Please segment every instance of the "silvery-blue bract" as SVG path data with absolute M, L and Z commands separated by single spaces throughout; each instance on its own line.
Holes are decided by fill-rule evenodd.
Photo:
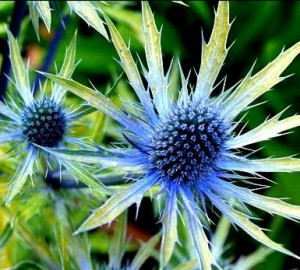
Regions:
M 200 268 L 207 270 L 217 263 L 211 254 L 209 241 L 203 228 L 205 220 L 209 220 L 205 205 L 206 199 L 234 224 L 242 229 L 258 241 L 272 249 L 299 258 L 280 245 L 268 238 L 261 228 L 251 221 L 250 213 L 246 211 L 245 203 L 273 214 L 293 219 L 300 219 L 300 207 L 291 205 L 276 198 L 271 198 L 254 193 L 250 188 L 241 187 L 240 183 L 251 180 L 255 187 L 260 172 L 291 172 L 300 170 L 300 159 L 287 157 L 262 159 L 252 159 L 242 155 L 242 148 L 248 145 L 275 137 L 292 128 L 300 125 L 300 115 L 281 119 L 282 112 L 267 120 L 257 127 L 245 133 L 239 132 L 237 117 L 248 108 L 253 101 L 285 78 L 279 76 L 300 52 L 300 42 L 280 53 L 277 58 L 253 76 L 250 71 L 236 86 L 226 90 L 224 85 L 223 90 L 219 96 L 212 96 L 218 74 L 223 64 L 228 51 L 227 40 L 230 27 L 229 18 L 229 4 L 223 1 L 219 2 L 212 33 L 208 44 L 203 39 L 202 50 L 202 60 L 195 87 L 189 87 L 189 81 L 180 69 L 181 84 L 178 88 L 178 93 L 170 92 L 169 86 L 170 82 L 169 72 L 164 74 L 161 46 L 161 32 L 157 31 L 153 15 L 148 3 L 143 1 L 142 6 L 143 30 L 147 67 L 142 66 L 143 74 L 147 82 L 146 87 L 130 52 L 116 28 L 110 20 L 106 18 L 112 41 L 121 59 L 120 63 L 128 78 L 130 84 L 139 98 L 141 105 L 132 104 L 131 110 L 122 110 L 99 92 L 71 80 L 49 74 L 45 75 L 75 94 L 87 101 L 91 105 L 120 123 L 128 148 L 113 148 L 106 151 L 93 152 L 89 151 L 75 152 L 45 149 L 58 157 L 63 157 L 67 159 L 100 164 L 104 166 L 140 171 L 142 175 L 130 184 L 114 194 L 83 223 L 77 232 L 86 231 L 110 222 L 135 202 L 138 206 L 146 191 L 153 191 L 152 187 L 158 188 L 160 195 L 165 196 L 164 207 L 161 218 L 163 229 L 161 249 L 161 267 L 165 266 L 171 258 L 176 241 L 180 241 L 177 232 L 177 216 L 186 217 L 185 223 L 190 233 Z M 246 174 L 256 176 L 251 178 Z

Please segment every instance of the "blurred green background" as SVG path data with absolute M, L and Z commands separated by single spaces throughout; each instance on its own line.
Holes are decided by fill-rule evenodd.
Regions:
M 234 21 L 229 38 L 229 45 L 234 42 L 220 75 L 219 80 L 226 75 L 228 88 L 243 78 L 256 60 L 254 72 L 262 68 L 278 55 L 283 48 L 287 48 L 300 40 L 300 2 L 254 1 L 230 1 L 230 18 Z M 152 1 L 151 6 L 154 12 L 157 24 L 162 27 L 162 46 L 166 70 L 173 57 L 180 59 L 185 74 L 192 70 L 191 83 L 195 85 L 196 77 L 193 70 L 198 70 L 201 58 L 201 30 L 208 41 L 212 26 L 217 1 L 187 1 L 188 7 L 168 1 Z M 88 85 L 92 82 L 94 86 L 105 94 L 122 72 L 118 64 L 114 59 L 117 55 L 111 43 L 106 40 L 93 29 L 88 27 L 79 17 L 73 14 L 67 25 L 57 51 L 55 61 L 59 67 L 63 60 L 65 49 L 76 29 L 78 28 L 77 59 L 81 61 L 72 77 L 82 83 Z M 270 116 L 274 115 L 291 105 L 283 116 L 293 115 L 300 111 L 300 58 L 298 57 L 290 66 L 284 75 L 295 74 L 274 87 L 274 89 L 261 97 L 255 103 L 266 102 L 250 110 L 244 119 L 248 123 L 246 130 L 254 127 Z M 114 21 L 125 40 L 130 41 L 130 47 L 136 60 L 138 54 L 144 62 L 144 57 L 142 37 L 140 3 L 136 1 L 125 1 L 111 5 L 103 5 L 103 9 Z M 46 29 L 41 25 L 41 39 L 39 43 L 30 22 L 26 17 L 22 25 L 22 29 L 19 39 L 23 45 L 22 50 L 24 57 L 31 57 L 30 64 L 33 69 L 39 69 L 43 62 L 49 48 L 53 34 L 60 22 L 57 12 L 52 10 L 52 34 L 47 33 Z M 273 230 L 269 234 L 273 240 L 283 244 L 298 255 L 300 254 L 300 224 L 277 217 L 273 217 L 260 211 L 254 211 L 261 220 L 257 224 Z M 270 183 L 271 188 L 257 192 L 277 197 L 289 198 L 288 202 L 300 205 L 300 173 L 276 173 L 263 175 L 277 183 Z M 251 145 L 251 149 L 263 148 L 253 157 L 276 157 L 292 155 L 300 153 L 300 128 L 288 135 L 255 145 Z M 233 253 L 236 258 L 248 254 L 260 245 L 243 232 L 232 227 L 228 241 L 231 245 L 225 254 L 229 255 Z M 92 137 L 97 143 L 107 144 L 120 139 L 114 132 L 114 123 L 102 116 L 96 129 L 92 130 L 96 123 L 89 117 Z M 264 262 L 254 269 L 258 270 L 269 269 L 275 270 L 286 269 L 300 269 L 298 261 L 274 251 Z M 144 200 L 138 221 L 134 223 L 134 214 L 129 215 L 131 222 L 145 235 L 149 236 L 159 229 L 155 219 L 149 215 L 150 202 Z M 0 2 L 0 44 L 6 41 L 6 32 L 3 22 L 9 22 L 14 2 Z M 136 99 L 127 82 L 124 74 L 121 79 L 109 94 L 118 103 L 118 97 Z M 60 7 L 64 11 L 65 3 L 59 2 Z M 37 75 L 32 73 L 32 80 Z M 55 70 L 53 64 L 51 72 Z

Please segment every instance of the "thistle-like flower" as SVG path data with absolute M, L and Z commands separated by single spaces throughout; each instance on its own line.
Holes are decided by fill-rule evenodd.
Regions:
M 45 153 L 46 158 L 50 161 L 48 153 L 41 151 L 40 147 L 50 147 L 63 148 L 64 143 L 83 144 L 79 139 L 70 137 L 70 126 L 81 114 L 80 110 L 72 110 L 65 108 L 63 96 L 65 92 L 61 86 L 54 85 L 52 89 L 52 95 L 48 97 L 43 89 L 40 97 L 35 99 L 29 83 L 28 67 L 26 70 L 20 54 L 16 39 L 8 32 L 10 55 L 13 72 L 13 77 L 11 80 L 20 96 L 21 99 L 11 99 L 4 103 L 0 101 L 0 115 L 1 119 L 0 134 L 0 144 L 7 143 L 13 146 L 11 150 L 17 150 L 16 154 L 24 158 L 16 172 L 11 182 L 6 201 L 7 204 L 18 194 L 25 183 L 28 177 L 34 175 L 34 163 L 40 153 Z M 87 184 L 98 188 L 103 186 L 86 170 L 73 162 L 61 159 L 56 159 L 58 163 L 64 165 L 73 176 L 79 179 Z M 66 52 L 65 60 L 59 73 L 62 77 L 70 78 L 76 65 L 75 58 L 76 37 L 75 35 Z
M 283 79 L 280 75 L 300 52 L 300 42 L 283 52 L 271 63 L 254 75 L 249 72 L 243 80 L 227 91 L 223 85 L 223 90 L 219 96 L 213 97 L 212 93 L 217 85 L 216 80 L 228 52 L 227 39 L 230 28 L 229 15 L 229 3 L 220 1 L 217 10 L 212 33 L 208 44 L 203 40 L 202 53 L 202 60 L 195 88 L 189 89 L 187 80 L 180 68 L 181 84 L 177 99 L 169 90 L 169 71 L 165 76 L 160 41 L 161 33 L 157 30 L 149 4 L 143 1 L 142 8 L 144 43 L 148 70 L 143 66 L 143 72 L 148 85 L 144 86 L 138 69 L 128 48 L 110 19 L 106 18 L 112 41 L 121 59 L 120 63 L 140 101 L 142 106 L 135 106 L 135 112 L 130 108 L 126 114 L 100 93 L 78 83 L 55 75 L 47 74 L 49 78 L 85 100 L 91 105 L 120 123 L 123 127 L 122 131 L 130 149 L 115 148 L 108 150 L 106 154 L 100 152 L 71 152 L 47 149 L 49 152 L 60 157 L 97 163 L 107 166 L 136 168 L 144 174 L 123 189 L 113 195 L 84 222 L 77 232 L 86 231 L 110 222 L 132 204 L 139 204 L 145 193 L 158 186 L 159 194 L 165 194 L 164 208 L 161 218 L 163 229 L 161 249 L 161 265 L 165 266 L 168 262 L 178 239 L 177 228 L 178 214 L 183 211 L 187 219 L 185 223 L 190 233 L 197 256 L 200 269 L 211 269 L 213 264 L 217 264 L 211 254 L 208 240 L 204 230 L 204 220 L 209 219 L 205 205 L 206 199 L 235 225 L 241 228 L 258 241 L 270 248 L 292 256 L 298 257 L 280 245 L 268 238 L 261 228 L 251 221 L 251 214 L 243 207 L 247 204 L 271 213 L 294 219 L 300 219 L 300 207 L 291 205 L 281 200 L 260 195 L 240 185 L 253 174 L 257 180 L 259 172 L 283 172 L 300 171 L 300 159 L 287 157 L 262 159 L 251 159 L 242 153 L 242 147 L 278 136 L 283 132 L 300 125 L 300 116 L 294 116 L 280 120 L 281 113 L 267 120 L 254 129 L 244 133 L 237 131 L 239 122 L 238 115 L 248 109 L 253 101 Z

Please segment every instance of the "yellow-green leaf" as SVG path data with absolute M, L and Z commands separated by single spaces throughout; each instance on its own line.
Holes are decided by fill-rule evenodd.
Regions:
M 165 267 L 171 258 L 176 243 L 178 239 L 177 228 L 177 210 L 178 212 L 177 201 L 176 193 L 177 192 L 173 191 L 167 195 L 164 212 L 161 220 L 163 225 L 162 241 L 161 248 L 161 264 Z
M 103 225 L 111 222 L 124 211 L 130 206 L 135 203 L 138 205 L 142 199 L 145 192 L 153 186 L 156 180 L 157 179 L 151 178 L 140 179 L 135 183 L 119 192 L 115 193 L 112 197 L 107 200 L 106 203 L 99 208 L 93 211 L 92 215 L 86 220 L 84 222 L 80 227 L 75 233 L 79 233 L 85 231 L 90 230 Z
M 10 56 L 12 68 L 15 80 L 17 90 L 26 104 L 29 105 L 33 102 L 33 95 L 30 88 L 28 72 L 25 68 L 20 52 L 19 47 L 17 41 L 13 36 L 11 32 L 8 29 L 7 33 L 8 33 L 9 42 Z
M 281 158 L 275 158 L 263 159 L 251 160 L 244 158 L 237 157 L 239 158 L 233 159 L 223 160 L 219 164 L 220 168 L 227 170 L 234 170 L 248 172 L 252 173 L 259 172 L 287 172 L 300 171 L 300 159 L 287 157 Z
M 104 26 L 104 23 L 99 16 L 96 10 L 96 9 L 91 2 L 92 1 L 67 1 L 71 9 L 75 11 L 84 21 L 90 25 L 95 29 L 108 40 L 108 36 Z
M 268 120 L 263 123 L 257 127 L 241 135 L 236 136 L 228 141 L 227 146 L 228 148 L 232 149 L 240 147 L 258 142 L 269 139 L 273 137 L 279 136 L 281 132 L 291 129 L 295 127 L 300 126 L 300 116 L 297 115 L 280 120 L 279 119 L 283 112 L 282 112 Z
M 27 153 L 27 154 L 24 160 L 20 165 L 11 181 L 9 189 L 6 200 L 6 205 L 8 205 L 16 195 L 20 192 L 26 181 L 28 177 L 32 175 L 33 173 L 33 167 L 35 155 L 34 150 L 30 149 Z
M 195 99 L 202 100 L 208 98 L 212 91 L 215 82 L 217 77 L 226 57 L 228 50 L 226 46 L 228 35 L 230 29 L 229 16 L 229 2 L 225 1 L 219 1 L 218 7 L 211 36 L 209 41 L 206 45 L 204 38 L 202 36 L 202 49 L 201 64 L 197 80 L 195 91 Z
M 145 89 L 140 75 L 132 56 L 129 49 L 127 48 L 125 43 L 118 31 L 110 19 L 106 15 L 105 18 L 106 22 L 110 32 L 112 41 L 116 49 L 121 60 L 121 64 L 128 78 L 131 85 L 135 91 L 143 106 L 145 110 L 147 115 L 152 119 L 156 119 L 156 118 L 152 104 L 149 94 Z
M 34 3 L 35 8 L 38 10 L 40 16 L 44 22 L 46 27 L 48 31 L 49 32 L 50 32 L 51 24 L 51 11 L 49 3 L 49 1 L 33 1 Z
M 222 107 L 222 112 L 224 116 L 228 119 L 234 118 L 242 111 L 246 109 L 249 104 L 261 95 L 272 88 L 275 85 L 284 79 L 284 77 L 280 77 L 281 74 L 289 65 L 300 52 L 300 41 L 293 46 L 287 50 L 280 53 L 278 57 L 270 63 L 263 69 L 251 77 L 251 70 L 247 75 L 224 103 Z
M 59 159 L 59 161 L 70 173 L 74 178 L 79 180 L 88 186 L 99 190 L 103 192 L 105 195 L 108 191 L 108 189 L 98 180 L 89 172 L 86 170 L 79 164 L 75 162 L 70 161 L 63 159 Z

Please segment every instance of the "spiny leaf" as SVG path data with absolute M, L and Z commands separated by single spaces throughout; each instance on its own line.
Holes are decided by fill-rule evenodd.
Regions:
M 0 114 L 4 115 L 4 116 L 8 117 L 13 120 L 17 121 L 21 121 L 20 118 L 21 117 L 17 114 L 11 109 L 2 102 L 0 100 Z
M 283 253 L 296 258 L 296 259 L 300 259 L 298 256 L 286 249 L 280 244 L 277 243 L 273 241 L 263 233 L 262 229 L 253 223 L 243 214 L 231 208 L 231 212 L 229 214 L 229 218 L 236 224 L 240 227 L 247 233 L 251 236 L 256 240 L 267 246 L 272 249 L 276 250 Z
M 150 88 L 153 94 L 154 103 L 159 115 L 166 115 L 169 109 L 170 105 L 168 91 L 168 78 L 164 77 L 164 73 L 161 44 L 161 32 L 158 31 L 155 22 L 154 17 L 149 4 L 145 1 L 142 1 L 143 32 L 144 36 L 144 43 L 146 55 L 147 62 L 149 71 L 147 73 L 145 70 L 147 80 Z
M 39 17 L 41 17 L 44 22 L 48 32 L 50 32 L 51 22 L 51 10 L 49 5 L 49 1 L 28 1 L 29 8 L 29 12 L 32 23 L 35 31 L 38 38 L 39 40 Z
M 118 31 L 110 19 L 106 16 L 104 16 L 111 35 L 112 41 L 116 49 L 121 60 L 121 64 L 128 78 L 131 85 L 132 86 L 141 102 L 141 103 L 150 119 L 156 119 L 153 107 L 149 94 L 145 89 L 140 75 L 132 56 L 129 49 L 127 48 L 125 43 Z
M 146 1 L 142 1 L 142 11 L 143 25 L 144 43 L 147 62 L 149 70 L 148 77 L 149 86 L 152 91 L 154 98 L 155 103 L 158 104 L 157 108 L 159 112 L 162 110 L 167 110 L 169 105 L 167 86 L 164 76 L 163 62 L 161 48 L 161 35 L 158 31 L 155 22 L 149 3 Z
M 29 8 L 29 15 L 35 31 L 38 38 L 38 40 L 40 40 L 39 33 L 39 13 L 37 9 L 35 7 L 34 2 L 36 1 L 30 1 L 28 2 Z
M 133 166 L 138 164 L 139 158 L 133 159 L 135 158 L 130 158 L 114 157 L 114 156 L 101 153 L 101 151 L 81 150 L 73 150 L 59 149 L 43 147 L 40 147 L 40 148 L 53 155 L 59 158 L 72 161 L 84 162 L 89 163 L 102 165 L 103 166 L 112 168 L 113 167 L 120 167 Z
M 142 25 L 142 19 L 138 10 L 134 10 L 121 8 L 116 8 L 112 5 L 108 5 L 99 1 L 99 7 L 104 13 L 106 15 L 110 18 L 119 22 L 120 24 L 128 26 L 128 28 L 132 30 L 133 34 L 136 38 L 138 40 L 143 43 L 143 36 L 142 31 L 140 26 Z
M 118 216 L 125 210 L 134 203 L 139 204 L 145 192 L 153 186 L 156 181 L 153 176 L 150 178 L 140 179 L 135 183 L 123 190 L 114 194 L 111 198 L 106 201 L 106 203 L 99 208 L 93 211 L 93 213 L 80 227 L 75 233 L 79 233 L 85 231 L 90 230 L 99 226 L 101 226 L 112 221 Z
M 9 41 L 10 56 L 12 68 L 14 76 L 17 89 L 22 98 L 27 105 L 31 104 L 32 101 L 33 103 L 33 95 L 30 89 L 29 79 L 28 75 L 28 71 L 26 70 L 22 60 L 20 52 L 17 41 L 9 30 L 7 30 Z
M 75 59 L 76 51 L 76 47 L 77 33 L 75 33 L 69 45 L 66 50 L 65 55 L 62 66 L 59 73 L 59 76 L 65 78 L 70 79 L 76 67 Z M 52 90 L 55 101 L 56 100 L 59 102 L 65 93 L 65 89 L 57 84 L 54 84 L 54 86 Z
M 49 1 L 33 1 L 34 3 L 35 8 L 38 10 L 40 16 L 44 22 L 46 27 L 48 31 L 49 32 L 50 32 L 51 24 L 51 10 L 49 5 Z
M 77 37 L 77 33 L 75 33 L 68 47 L 67 47 L 64 59 L 63 64 L 59 73 L 60 76 L 66 78 L 71 78 L 72 75 L 76 66 L 75 64 L 76 48 Z
M 251 160 L 244 158 L 238 157 L 234 159 L 229 159 L 223 160 L 219 164 L 220 168 L 227 170 L 234 170 L 248 172 L 252 173 L 259 172 L 287 172 L 300 171 L 300 159 L 287 157 L 281 158 L 275 158 L 263 159 Z
M 220 1 L 218 5 L 217 13 L 216 14 L 212 33 L 209 42 L 206 44 L 202 36 L 202 51 L 201 64 L 197 80 L 195 91 L 195 100 L 202 100 L 208 98 L 213 88 L 216 79 L 223 64 L 227 54 L 228 50 L 226 47 L 227 40 L 230 28 L 229 17 L 229 3 L 226 1 Z
M 90 25 L 95 29 L 109 41 L 108 36 L 104 26 L 104 24 L 97 12 L 96 9 L 91 2 L 92 1 L 67 1 L 71 9 L 75 11 L 84 21 Z
M 257 127 L 241 135 L 235 137 L 228 141 L 227 147 L 231 149 L 241 147 L 258 142 L 269 139 L 273 137 L 279 136 L 281 132 L 291 129 L 295 127 L 300 126 L 300 116 L 296 115 L 282 120 L 278 120 L 282 114 L 282 112 L 272 118 L 266 121 Z
M 63 267 L 63 269 L 70 269 L 70 259 L 69 253 L 71 241 L 72 233 L 67 216 L 67 212 L 64 203 L 60 200 L 58 199 L 55 204 L 55 220 L 54 229 L 56 240 L 56 244 L 57 244 L 56 248 L 58 251 L 60 255 L 61 264 Z
M 127 222 L 127 211 L 124 212 L 124 213 L 120 215 L 118 219 L 116 221 L 116 225 L 115 230 L 110 249 L 109 250 L 109 264 L 108 268 L 111 269 L 120 269 L 121 267 L 121 263 L 123 255 L 124 255 L 126 242 Z
M 283 201 L 279 199 L 265 196 L 257 194 L 248 189 L 236 186 L 232 184 L 224 182 L 226 183 L 220 183 L 219 188 L 220 186 L 220 192 L 226 194 L 231 197 L 236 197 L 248 204 L 254 206 L 267 212 L 272 213 L 283 216 L 287 218 L 295 218 L 300 220 L 300 206 L 290 204 Z
M 229 233 L 230 227 L 230 222 L 227 217 L 223 216 L 222 216 L 219 222 L 218 222 L 216 230 L 212 239 L 212 246 L 211 251 L 216 261 L 220 261 L 219 260 L 221 257 L 224 250 L 224 244 Z
M 247 256 L 243 257 L 242 258 L 238 260 L 238 262 L 234 265 L 232 270 L 249 270 L 253 269 L 256 265 L 266 260 L 267 256 L 274 251 L 271 250 L 271 249 L 263 247 L 260 247 L 254 252 Z
M 284 79 L 284 77 L 280 77 L 281 73 L 286 69 L 293 60 L 300 52 L 300 41 L 293 46 L 287 50 L 280 53 L 280 55 L 263 69 L 251 77 L 251 70 L 243 80 L 233 92 L 228 99 L 224 102 L 222 110 L 223 115 L 228 119 L 235 117 L 242 111 L 247 108 L 249 104 L 272 87 Z
M 12 200 L 20 191 L 25 183 L 29 175 L 30 177 L 33 173 L 33 167 L 35 155 L 35 151 L 31 148 L 27 153 L 25 160 L 21 163 L 14 176 L 10 184 L 10 185 L 6 200 L 6 205 L 8 205 Z
M 80 119 L 80 118 L 85 116 L 96 111 L 97 110 L 93 107 L 87 106 L 82 105 L 84 106 L 77 107 L 75 112 L 74 110 L 72 113 L 72 115 L 70 115 L 70 117 L 72 121 L 75 120 L 73 121 Z M 94 141 L 96 141 L 92 139 L 94 138 L 90 138 Z
M 173 190 L 167 195 L 164 212 L 161 220 L 163 225 L 163 229 L 161 249 L 161 258 L 160 258 L 162 266 L 166 266 L 170 259 L 173 253 L 174 247 L 178 239 L 177 228 L 177 210 L 178 212 L 177 201 L 176 192 L 177 191 Z
M 78 179 L 89 187 L 97 189 L 101 191 L 105 194 L 108 192 L 108 189 L 90 173 L 86 170 L 79 164 L 75 162 L 64 160 L 66 159 L 59 159 L 59 161 L 70 173 L 75 179 Z
M 300 259 L 298 256 L 286 249 L 281 245 L 277 243 L 272 240 L 263 232 L 261 228 L 249 220 L 249 217 L 242 213 L 232 208 L 227 206 L 225 202 L 219 197 L 218 197 L 211 192 L 206 189 L 206 193 L 216 207 L 224 214 L 230 219 L 230 221 L 237 225 L 241 228 L 252 237 L 256 240 L 260 242 L 270 248 L 278 251 L 293 257 Z
M 211 270 L 212 268 L 212 258 L 208 245 L 208 240 L 205 234 L 202 226 L 195 218 L 190 215 L 189 219 L 189 223 L 191 235 L 191 237 L 193 241 L 197 256 L 198 261 L 198 265 L 201 265 L 203 268 L 203 270 Z
M 149 239 L 146 243 L 142 243 L 142 245 L 139 249 L 137 253 L 134 258 L 129 267 L 129 270 L 141 269 L 142 266 L 145 261 L 152 255 L 156 245 L 157 245 L 161 236 L 160 232 Z
M 196 206 L 196 204 L 193 198 L 193 194 L 187 189 L 181 190 L 180 192 L 183 203 L 185 210 L 188 215 L 188 221 L 190 234 L 195 250 L 199 266 L 204 270 L 212 270 L 212 264 L 215 263 L 211 253 L 208 244 L 208 240 L 203 229 L 203 227 L 198 217 Z

